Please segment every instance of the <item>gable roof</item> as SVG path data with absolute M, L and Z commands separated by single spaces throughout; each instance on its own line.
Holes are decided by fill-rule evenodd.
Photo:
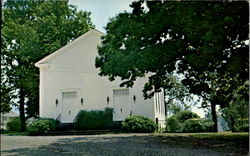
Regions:
M 96 32 L 94 33 L 99 33 L 101 35 L 105 35 L 104 33 L 100 31 L 95 29 L 91 29 L 91 30 L 85 33 L 79 37 L 69 43 L 61 48 L 57 50 L 49 55 L 45 57 L 39 61 L 35 63 L 35 66 L 39 68 L 43 65 L 52 60 L 56 57 L 60 55 L 62 53 L 67 49 L 70 47 L 71 47 L 77 43 L 81 40 L 85 40 L 83 39 L 87 38 L 88 35 L 93 33 Z

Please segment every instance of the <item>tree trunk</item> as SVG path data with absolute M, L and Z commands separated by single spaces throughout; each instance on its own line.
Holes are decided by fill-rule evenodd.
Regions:
M 167 118 L 167 110 L 168 112 L 167 108 L 167 104 L 165 104 L 165 118 Z
M 21 129 L 19 130 L 24 131 L 26 130 L 26 126 L 25 121 L 26 123 L 25 115 L 24 104 L 25 100 L 25 96 L 23 88 L 21 88 L 19 94 L 19 101 L 20 99 L 19 103 L 19 107 L 20 117 L 21 127 L 20 127 Z
M 216 105 L 212 103 L 211 104 L 211 111 L 212 119 L 214 123 L 213 130 L 213 132 L 218 132 L 217 119 L 216 109 Z
M 169 99 L 167 102 L 164 103 L 165 104 L 165 118 L 167 118 L 167 115 L 168 115 L 168 108 L 167 109 L 168 105 L 174 98 Z M 166 99 L 166 97 L 164 96 L 164 99 Z M 165 95 L 165 94 L 164 94 Z

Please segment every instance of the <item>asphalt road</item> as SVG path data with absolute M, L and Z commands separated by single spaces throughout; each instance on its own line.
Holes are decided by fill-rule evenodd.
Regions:
M 15 136 L 1 135 L 1 155 L 6 156 L 6 155 L 31 156 L 59 156 L 63 155 L 86 156 L 214 156 L 229 155 L 225 153 L 220 153 L 212 150 L 206 149 L 193 149 L 179 148 L 169 147 L 154 136 L 146 134 L 107 134 L 105 135 L 95 135 L 73 136 Z

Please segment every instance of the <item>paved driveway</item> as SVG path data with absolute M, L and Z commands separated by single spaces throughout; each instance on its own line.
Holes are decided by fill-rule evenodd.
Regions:
M 146 134 L 113 134 L 107 135 L 96 135 L 74 136 L 13 136 L 1 135 L 1 155 L 36 156 L 58 156 L 62 155 L 87 156 L 149 156 L 189 156 L 208 156 L 227 155 L 210 150 L 200 149 L 193 149 L 177 148 L 169 147 L 165 144 L 161 142 L 153 136 Z

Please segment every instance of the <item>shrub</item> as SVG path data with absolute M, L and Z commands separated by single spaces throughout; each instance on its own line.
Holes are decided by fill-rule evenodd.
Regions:
M 195 119 L 190 119 L 184 122 L 183 126 L 181 131 L 184 132 L 203 132 L 205 129 L 205 127 L 204 127 L 202 119 L 196 118 L 197 119 L 193 118 Z
M 105 110 L 103 111 L 88 111 L 82 110 L 78 113 L 76 117 L 76 121 L 74 124 L 75 128 L 80 130 L 93 129 L 107 129 L 111 127 L 113 123 L 113 109 L 111 108 L 105 108 Z
M 240 132 L 248 132 L 249 130 L 249 124 L 248 123 L 244 123 L 244 124 L 238 126 L 236 130 Z
M 201 120 L 202 124 L 204 127 L 204 132 L 212 132 L 213 130 L 213 125 L 214 125 L 213 121 L 209 120 Z
M 178 120 L 182 123 L 184 123 L 186 120 L 194 118 L 200 118 L 197 114 L 187 110 L 183 110 L 185 111 L 182 111 L 174 115 L 176 118 Z
M 44 119 L 40 119 L 42 120 L 46 120 L 46 121 L 49 125 L 50 131 L 55 131 L 58 127 L 60 123 L 58 120 L 50 119 L 52 118 L 46 118 Z
M 21 127 L 20 129 L 21 125 L 21 123 L 19 118 L 17 117 L 16 117 L 12 119 L 8 122 L 7 123 L 7 129 L 11 131 L 20 131 Z
M 175 116 L 172 116 L 166 120 L 166 130 L 170 132 L 179 132 L 181 129 L 181 125 L 179 121 Z
M 213 128 L 213 122 L 210 120 L 205 120 L 200 118 L 197 114 L 190 111 L 184 110 L 186 111 L 182 111 L 166 119 L 166 131 L 171 132 L 211 132 Z
M 58 126 L 59 122 L 53 119 L 41 119 L 39 120 L 38 120 L 32 123 L 27 126 L 27 130 L 29 135 L 41 135 L 47 132 L 56 130 L 56 129 Z
M 235 131 L 242 132 L 248 132 L 249 130 L 249 122 L 248 118 L 244 118 L 242 119 L 240 118 L 236 120 L 235 129 Z
M 143 132 L 148 133 L 153 132 L 155 131 L 157 127 L 154 121 L 148 118 L 141 116 L 131 116 L 127 118 L 126 118 L 124 122 L 122 122 L 122 130 L 129 132 L 134 132 L 138 133 Z

